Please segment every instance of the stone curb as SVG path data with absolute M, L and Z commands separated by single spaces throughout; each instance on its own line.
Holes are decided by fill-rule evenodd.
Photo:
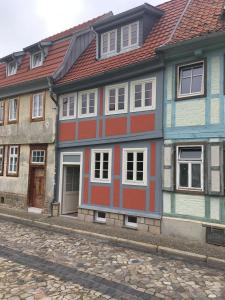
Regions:
M 31 223 L 35 225 L 40 228 L 49 227 L 47 228 L 57 229 L 69 232 L 74 232 L 74 233 L 86 235 L 94 237 L 108 240 L 115 244 L 115 245 L 134 250 L 156 254 L 163 256 L 168 256 L 176 259 L 181 258 L 185 260 L 190 262 L 203 263 L 208 266 L 225 270 L 225 260 L 217 258 L 190 252 L 162 246 L 141 242 L 115 237 L 83 230 L 47 223 L 46 222 L 33 220 L 11 215 L 0 213 L 0 216 L 4 217 L 8 219 L 12 219 L 26 223 Z

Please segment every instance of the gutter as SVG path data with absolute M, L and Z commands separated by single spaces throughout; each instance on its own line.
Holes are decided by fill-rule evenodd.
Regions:
M 58 162 L 57 158 L 58 154 L 57 150 L 58 132 L 58 120 L 59 108 L 57 96 L 53 91 L 53 82 L 52 77 L 47 77 L 49 90 L 50 94 L 50 97 L 55 104 L 56 106 L 56 111 L 55 128 L 55 144 L 54 142 L 55 148 L 55 164 L 54 181 L 54 189 L 52 203 L 56 203 L 57 189 L 57 185 L 56 185 L 58 173 Z

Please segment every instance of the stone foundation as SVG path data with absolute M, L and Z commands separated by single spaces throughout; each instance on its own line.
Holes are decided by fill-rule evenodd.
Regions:
M 160 234 L 161 232 L 161 220 L 156 219 L 152 219 L 144 217 L 137 217 L 137 228 L 134 228 L 139 231 L 143 231 L 152 233 L 153 234 Z M 106 212 L 106 222 L 101 224 L 118 227 L 125 227 L 125 223 L 124 218 L 125 220 L 125 215 L 121 214 Z M 82 221 L 91 223 L 96 222 L 95 220 L 95 211 L 93 210 L 80 208 L 79 210 L 78 208 L 78 219 Z
M 12 193 L 0 192 L 0 205 L 4 207 L 11 208 L 22 209 L 26 209 L 27 207 L 27 199 L 26 195 L 20 195 Z

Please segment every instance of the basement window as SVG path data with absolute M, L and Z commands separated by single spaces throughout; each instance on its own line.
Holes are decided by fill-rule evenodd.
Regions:
M 105 223 L 106 221 L 106 213 L 105 212 L 97 211 L 95 213 L 95 220 L 96 222 Z
M 133 216 L 125 216 L 125 226 L 133 228 L 137 228 L 137 217 Z

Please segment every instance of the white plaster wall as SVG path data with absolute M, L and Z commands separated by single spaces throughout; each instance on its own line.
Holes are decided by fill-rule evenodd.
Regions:
M 167 114 L 166 117 L 166 127 L 168 128 L 172 126 L 172 106 L 171 104 L 167 104 L 167 108 L 166 113 Z
M 209 110 L 211 111 L 210 120 L 211 124 L 216 124 L 220 123 L 220 100 L 218 99 L 211 99 L 210 102 L 211 109 Z
M 22 145 L 20 148 L 20 154 L 19 169 L 19 173 L 18 177 L 12 177 L 6 176 L 7 162 L 7 149 L 4 150 L 6 150 L 4 164 L 4 176 L 0 176 L 0 191 L 2 192 L 13 193 L 21 195 L 27 195 L 28 189 L 28 183 L 29 165 L 29 161 L 30 149 L 28 145 Z
M 163 212 L 166 213 L 171 213 L 171 194 L 169 193 L 164 192 L 163 195 Z
M 168 66 L 166 72 L 167 88 L 166 86 L 167 92 L 167 100 L 172 100 L 172 94 L 173 80 L 172 82 L 173 74 L 173 66 Z
M 171 166 L 171 147 L 164 147 L 164 166 Z
M 205 197 L 201 195 L 178 194 L 177 194 L 175 194 L 175 213 L 178 214 L 187 215 L 197 217 L 205 217 Z
M 220 149 L 219 145 L 213 145 L 215 146 L 211 146 L 211 166 L 218 167 L 220 164 Z
M 220 57 L 218 56 L 213 56 L 211 60 L 211 94 L 219 94 L 220 90 Z
M 178 101 L 175 103 L 176 107 L 176 126 L 190 126 L 205 125 L 205 99 L 195 99 L 193 100 L 188 100 Z
M 55 146 L 54 144 L 50 144 L 48 145 L 47 154 L 47 160 L 46 179 L 46 203 L 51 203 L 53 199 L 54 194 L 55 174 Z
M 210 198 L 210 218 L 215 220 L 219 220 L 220 218 L 220 198 Z
M 220 171 L 218 170 L 211 170 L 211 190 L 215 192 L 220 192 Z
M 164 169 L 163 184 L 164 187 L 167 188 L 171 188 L 171 175 L 172 177 L 171 171 L 172 173 L 171 169 Z

